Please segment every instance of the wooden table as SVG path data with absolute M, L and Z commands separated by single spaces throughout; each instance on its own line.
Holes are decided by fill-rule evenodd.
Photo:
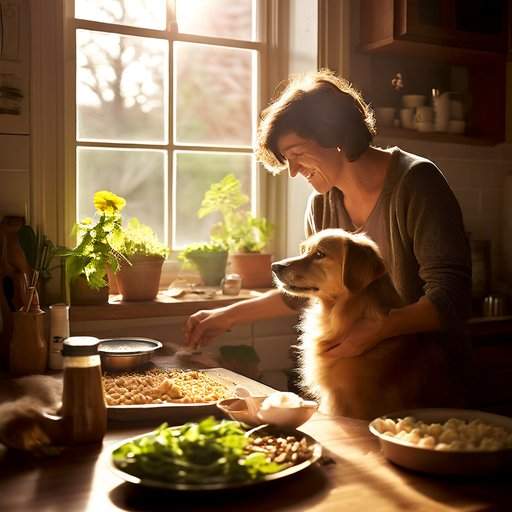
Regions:
M 415 474 L 392 465 L 381 456 L 377 440 L 367 431 L 367 422 L 339 417 L 329 417 L 317 414 L 301 428 L 321 442 L 331 463 L 316 465 L 288 478 L 236 491 L 194 494 L 146 489 L 124 483 L 107 468 L 105 458 L 113 442 L 152 429 L 148 427 L 124 429 L 117 427 L 110 428 L 102 447 L 94 453 L 89 449 L 73 450 L 54 458 L 39 460 L 24 460 L 9 454 L 0 461 L 0 510 L 8 512 L 21 511 L 59 511 L 74 512 L 85 511 L 104 512 L 114 510 L 145 511 L 157 511 L 161 510 L 263 512 L 278 510 L 297 511 L 395 511 L 403 509 L 412 510 L 512 510 L 512 496 L 509 478 L 445 479 Z

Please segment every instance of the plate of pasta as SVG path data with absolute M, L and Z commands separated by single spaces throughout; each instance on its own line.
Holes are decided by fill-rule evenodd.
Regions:
M 234 397 L 234 387 L 241 385 L 250 390 L 253 395 L 266 396 L 274 392 L 273 388 L 232 371 L 222 368 L 191 370 L 176 368 L 163 368 L 156 367 L 143 370 L 102 375 L 108 417 L 112 420 L 121 421 L 144 421 L 165 420 L 173 423 L 218 413 L 216 404 L 220 399 Z
M 375 419 L 369 423 L 369 431 L 378 438 L 383 455 L 389 460 L 397 465 L 421 472 L 445 475 L 483 475 L 512 470 L 512 418 L 476 410 L 456 409 L 415 409 L 393 412 Z

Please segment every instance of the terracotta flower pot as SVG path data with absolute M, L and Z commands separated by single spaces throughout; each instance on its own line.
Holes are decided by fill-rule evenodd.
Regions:
M 242 287 L 246 289 L 263 288 L 268 288 L 272 287 L 271 258 L 271 254 L 259 253 L 236 253 L 230 254 L 231 272 L 239 274 L 242 279 Z
M 94 289 L 89 286 L 85 277 L 84 276 L 80 276 L 70 283 L 70 299 L 72 305 L 99 305 L 108 303 L 109 291 L 108 285 L 100 289 Z
M 154 256 L 137 255 L 128 257 L 132 264 L 131 266 L 125 263 L 122 264 L 120 269 L 115 276 L 118 288 L 125 301 L 147 301 L 154 300 L 158 293 L 160 280 L 164 258 L 160 256 Z

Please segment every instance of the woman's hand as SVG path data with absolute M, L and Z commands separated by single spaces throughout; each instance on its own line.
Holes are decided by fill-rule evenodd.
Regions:
M 185 325 L 186 345 L 195 348 L 201 345 L 208 343 L 218 336 L 231 329 L 234 323 L 229 312 L 222 308 L 199 311 L 189 317 Z
M 383 338 L 382 333 L 383 319 L 364 319 L 355 323 L 349 333 L 344 337 L 333 342 L 323 353 L 325 356 L 334 358 L 355 357 L 360 355 L 369 350 L 379 343 Z

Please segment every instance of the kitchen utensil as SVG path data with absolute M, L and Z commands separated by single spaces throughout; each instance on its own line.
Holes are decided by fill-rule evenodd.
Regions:
M 262 420 L 258 417 L 257 413 L 262 402 L 265 400 L 266 396 L 253 396 L 252 398 L 257 407 L 255 414 L 250 412 L 248 408 L 247 403 L 244 398 L 231 398 L 219 400 L 217 403 L 217 407 L 230 418 L 234 420 L 239 421 L 251 426 L 262 425 Z
M 449 122 L 451 113 L 450 92 L 445 92 L 433 97 L 433 103 L 435 115 L 435 131 L 440 132 L 444 132 L 448 131 Z
M 485 297 L 483 303 L 483 316 L 488 317 L 500 316 L 504 315 L 504 302 L 505 302 L 503 297 L 498 295 L 490 295 Z
M 156 340 L 145 338 L 137 338 L 122 337 L 118 338 L 105 339 L 101 340 L 98 349 L 101 359 L 102 368 L 116 371 L 133 369 L 151 361 L 154 352 L 162 347 L 162 343 Z
M 236 396 L 245 400 L 250 417 L 257 417 L 259 406 L 260 405 L 251 394 L 249 390 L 242 386 L 237 386 L 235 389 Z

